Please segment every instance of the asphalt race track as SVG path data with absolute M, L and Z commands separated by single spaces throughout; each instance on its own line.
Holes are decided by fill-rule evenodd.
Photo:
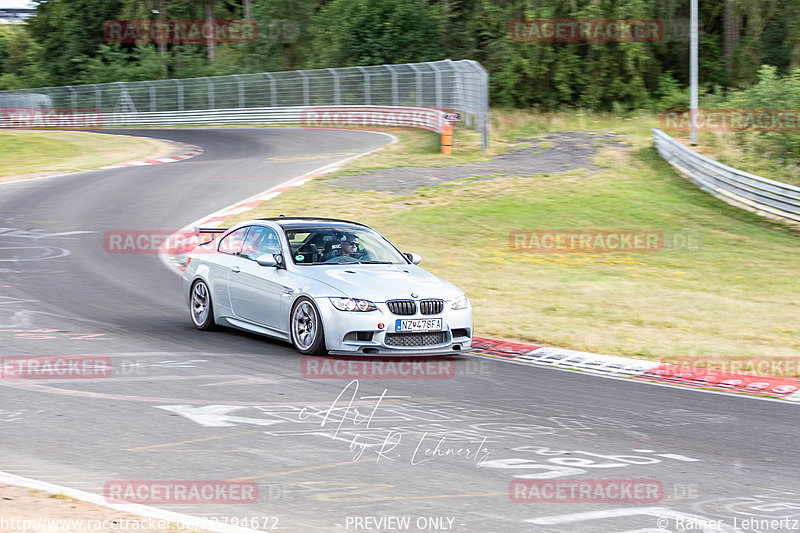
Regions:
M 0 186 L 0 356 L 92 355 L 111 362 L 112 374 L 91 379 L 0 379 L 0 470 L 99 494 L 112 482 L 137 481 L 235 480 L 257 484 L 257 495 L 243 503 L 175 503 L 156 506 L 190 515 L 232 519 L 260 529 L 293 532 L 336 531 L 575 532 L 758 531 L 743 519 L 788 519 L 762 531 L 800 530 L 800 432 L 797 405 L 592 376 L 576 372 L 526 366 L 464 355 L 424 362 L 425 379 L 321 379 L 304 371 L 303 358 L 286 344 L 230 330 L 199 333 L 191 325 L 180 279 L 153 253 L 111 253 L 104 238 L 107 231 L 171 232 L 211 212 L 321 166 L 386 144 L 390 139 L 377 133 L 277 129 L 127 130 L 123 133 L 170 139 L 203 147 L 203 155 L 173 164 L 104 170 Z M 564 481 L 606 480 L 601 492 L 576 498 Z M 508 488 L 516 479 L 530 489 L 512 496 L 539 494 L 544 501 L 514 501 Z

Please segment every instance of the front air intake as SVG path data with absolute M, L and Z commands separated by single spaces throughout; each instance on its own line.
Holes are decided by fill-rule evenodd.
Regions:
M 423 346 L 430 346 L 444 343 L 447 339 L 446 332 L 411 332 L 407 333 L 387 333 L 385 336 L 385 344 L 389 346 L 402 346 L 406 347 Z

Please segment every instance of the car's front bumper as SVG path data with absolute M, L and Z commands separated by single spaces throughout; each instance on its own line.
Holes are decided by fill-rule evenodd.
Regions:
M 441 313 L 434 315 L 414 315 L 400 316 L 392 314 L 384 303 L 376 303 L 377 310 L 366 312 L 341 311 L 335 308 L 328 298 L 317 298 L 315 301 L 320 312 L 324 328 L 327 350 L 333 355 L 376 355 L 399 356 L 451 355 L 471 350 L 473 323 L 471 306 L 461 310 L 453 310 L 449 308 L 449 302 Z M 440 342 L 415 346 L 404 346 L 387 342 L 387 334 L 396 334 L 395 327 L 397 319 L 426 319 L 428 318 L 442 318 L 442 329 Z M 371 338 L 367 340 L 346 339 L 347 335 L 354 332 L 371 333 Z
M 417 350 L 399 349 L 391 349 L 387 347 L 378 347 L 378 351 L 374 352 L 335 350 L 328 350 L 328 355 L 339 356 L 351 356 L 355 355 L 372 356 L 374 355 L 392 357 L 417 357 L 440 356 L 450 356 L 473 351 L 474 349 L 470 347 L 466 348 L 454 349 L 450 346 L 443 349 L 430 348 Z

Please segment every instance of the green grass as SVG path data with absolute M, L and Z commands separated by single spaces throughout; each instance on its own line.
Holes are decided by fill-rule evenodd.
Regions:
M 43 131 L 8 131 L 0 131 L 0 177 L 34 177 L 43 173 L 68 172 L 95 168 L 129 160 L 147 158 L 156 151 L 156 147 L 149 142 L 128 137 L 75 131 L 71 132 Z
M 3 144 L 3 149 L 0 155 L 0 174 L 6 175 L 29 172 L 42 166 L 47 167 L 61 160 L 72 158 L 80 154 L 80 149 L 76 144 L 57 140 L 40 135 L 35 136 L 16 133 L 9 133 L 5 132 L 0 138 Z
M 374 226 L 404 250 L 422 253 L 425 268 L 458 284 L 470 297 L 474 305 L 476 334 L 605 353 L 664 360 L 782 358 L 800 357 L 800 304 L 795 296 L 800 292 L 800 234 L 718 201 L 676 174 L 654 151 L 649 131 L 653 117 L 618 118 L 591 114 L 534 115 L 518 112 L 494 112 L 493 151 L 500 152 L 513 144 L 513 140 L 555 130 L 588 130 L 623 134 L 629 150 L 602 149 L 594 159 L 599 171 L 576 170 L 558 175 L 504 176 L 488 181 L 461 180 L 457 187 L 429 187 L 404 196 L 346 189 L 335 185 L 337 176 L 355 172 L 351 167 L 274 198 L 265 209 L 240 215 L 236 220 L 276 214 L 330 216 L 354 219 Z M 692 236 L 700 249 L 673 248 L 654 253 L 611 254 L 607 253 L 540 254 L 515 251 L 509 248 L 509 234 L 514 230 L 557 229 L 636 229 L 661 231 L 667 236 Z M 436 135 L 423 132 L 405 132 L 410 141 L 356 161 L 359 170 L 440 160 Z M 480 157 L 475 146 L 463 156 Z M 455 151 L 466 151 L 456 136 Z
M 766 178 L 800 187 L 800 158 L 782 158 L 774 155 L 777 147 L 764 138 L 759 137 L 759 133 L 734 133 L 698 132 L 698 146 L 691 146 L 688 133 L 667 132 L 688 146 L 702 154 L 729 166 L 761 176 Z

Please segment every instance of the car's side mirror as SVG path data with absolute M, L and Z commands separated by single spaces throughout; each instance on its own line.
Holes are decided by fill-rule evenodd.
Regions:
M 273 254 L 264 254 L 258 257 L 254 260 L 261 266 L 266 267 L 274 267 L 278 266 L 278 262 Z
M 422 256 L 416 253 L 406 253 L 404 254 L 412 264 L 419 264 L 422 260 Z

